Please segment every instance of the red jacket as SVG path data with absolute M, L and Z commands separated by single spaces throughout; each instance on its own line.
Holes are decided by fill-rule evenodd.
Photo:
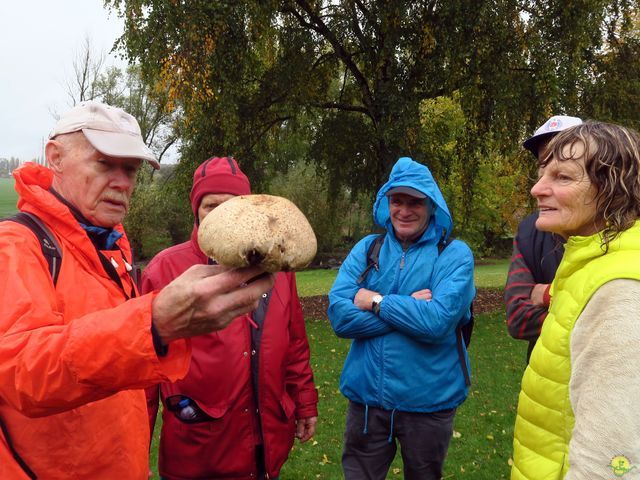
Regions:
M 62 250 L 62 264 L 55 289 L 37 238 L 26 227 L 10 221 L 0 222 L 0 420 L 4 423 L 8 437 L 0 431 L 0 479 L 23 479 L 28 477 L 10 451 L 8 436 L 16 452 L 40 479 L 84 478 L 101 479 L 146 479 L 148 472 L 148 446 L 149 433 L 143 388 L 158 382 L 176 380 L 186 373 L 189 362 L 188 342 L 173 342 L 166 357 L 159 359 L 155 352 L 150 331 L 152 294 L 127 300 L 125 295 L 104 270 L 94 247 L 67 207 L 48 192 L 53 176 L 51 170 L 30 163 L 14 172 L 20 209 L 36 214 L 55 235 Z M 109 251 L 119 265 L 118 274 L 129 292 L 133 285 L 123 266 L 122 255 L 130 261 L 131 252 L 125 236 L 117 242 L 122 251 Z
M 192 339 L 193 356 L 189 373 L 184 380 L 160 385 L 160 395 L 164 405 L 159 457 L 159 475 L 171 479 L 203 478 L 212 479 L 256 479 L 255 448 L 262 432 L 266 470 L 271 478 L 277 476 L 288 455 L 294 440 L 296 419 L 317 416 L 317 397 L 309 361 L 310 354 L 303 317 L 296 288 L 295 277 L 293 273 L 278 273 L 264 322 L 258 356 L 259 368 L 257 405 L 253 393 L 251 370 L 251 325 L 247 316 L 237 317 L 225 330 Z M 142 291 L 147 292 L 161 288 L 192 265 L 207 263 L 207 258 L 198 247 L 195 228 L 191 240 L 163 251 L 152 260 L 143 272 Z M 212 420 L 199 423 L 185 424 L 167 408 L 166 399 L 173 395 L 184 395 L 193 399 Z M 158 393 L 147 389 L 151 421 L 155 421 Z

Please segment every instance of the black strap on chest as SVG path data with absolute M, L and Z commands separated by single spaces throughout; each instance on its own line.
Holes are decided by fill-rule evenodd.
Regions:
M 385 239 L 386 232 L 377 236 L 369 246 L 366 258 L 366 267 L 355 282 L 358 284 L 362 283 L 371 269 L 373 268 L 377 271 L 379 271 L 379 259 L 380 251 Z M 437 245 L 438 251 L 438 257 L 446 247 L 453 241 L 453 237 L 445 237 L 446 233 L 444 230 Z
M 47 262 L 54 287 L 56 286 L 62 262 L 62 250 L 55 237 L 45 224 L 35 215 L 27 212 L 26 212 L 20 212 L 12 216 L 0 220 L 1 221 L 12 221 L 20 224 L 30 229 L 35 235 L 39 242 L 42 253 Z M 128 299 L 136 296 L 134 287 L 130 292 L 126 291 L 117 271 L 111 263 L 100 251 L 96 249 L 101 262 L 105 271 L 108 275 L 118 286 L 123 292 Z M 137 271 L 133 268 L 129 273 L 135 285 L 137 280 L 135 273 Z
M 27 464 L 17 452 L 14 447 L 10 436 L 7 427 L 0 417 L 0 429 L 2 432 L 6 442 L 9 448 L 14 459 L 19 465 L 27 476 L 32 480 L 37 480 L 37 477 Z
M 121 279 L 116 269 L 111 262 L 102 252 L 97 250 L 98 256 L 105 271 L 108 275 L 120 289 L 124 294 L 127 300 L 136 297 L 135 286 L 132 287 L 130 292 L 127 292 Z M 136 280 L 132 272 L 134 271 L 133 266 L 132 269 L 129 273 L 132 279 L 133 284 L 135 285 Z M 122 255 L 123 260 L 125 255 Z
M 37 216 L 27 212 L 20 212 L 12 216 L 2 219 L 2 221 L 12 221 L 20 224 L 30 229 L 38 239 L 43 255 L 46 259 L 54 286 L 56 285 L 60 269 L 62 257 L 61 248 L 53 235 L 43 222 Z
M 378 235 L 370 245 L 367 252 L 366 261 L 366 268 L 362 272 L 356 281 L 357 285 L 363 282 L 371 269 L 373 268 L 377 271 L 379 271 L 379 256 L 380 252 L 386 233 Z

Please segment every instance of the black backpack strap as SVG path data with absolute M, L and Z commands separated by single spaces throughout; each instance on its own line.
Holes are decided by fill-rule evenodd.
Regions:
M 18 223 L 30 229 L 35 234 L 39 241 L 43 255 L 47 261 L 54 286 L 56 285 L 60 269 L 62 256 L 60 247 L 54 236 L 41 220 L 36 215 L 26 212 L 20 212 L 15 215 L 4 219 Z
M 28 477 L 32 480 L 36 480 L 38 478 L 35 474 L 17 452 L 14 447 L 10 436 L 5 424 L 0 417 L 0 429 L 10 450 L 12 455 L 16 461 Z
M 43 255 L 47 261 L 54 286 L 56 284 L 61 262 L 61 250 L 59 245 L 50 231 L 38 217 L 32 214 L 25 212 L 20 212 L 13 216 L 0 220 L 3 221 L 13 221 L 22 225 L 28 228 L 35 234 L 39 241 Z M 18 453 L 15 448 L 8 430 L 1 417 L 0 420 L 0 429 L 9 448 L 14 459 L 30 479 L 36 480 L 37 476 Z
M 366 267 L 362 273 L 361 273 L 356 282 L 359 284 L 363 282 L 371 268 L 375 268 L 377 272 L 379 269 L 379 256 L 382 245 L 386 234 L 380 234 L 370 245 L 367 252 L 366 261 Z
M 470 375 L 465 359 L 464 348 L 463 343 L 465 342 L 463 330 L 464 326 L 458 326 L 456 329 L 456 345 L 459 359 L 466 385 L 468 388 L 471 384 Z
M 473 301 L 470 306 L 470 318 L 468 322 L 461 326 L 461 330 L 464 342 L 466 347 L 468 348 L 470 344 L 474 323 L 475 318 L 474 314 Z
M 458 325 L 456 329 L 456 345 L 459 359 L 466 385 L 471 386 L 470 374 L 465 359 L 465 347 L 468 347 L 470 343 L 474 320 L 473 309 L 473 303 L 470 307 L 470 320 L 463 325 Z M 446 237 L 446 231 L 443 230 L 440 240 L 437 245 L 438 249 L 438 255 L 442 254 L 443 250 L 455 239 L 452 236 Z
M 448 238 L 446 235 L 447 231 L 443 229 L 440 240 L 439 241 L 437 245 L 438 251 L 438 255 L 442 254 L 443 250 L 452 242 L 454 238 L 450 236 Z
M 0 419 L 0 429 L 2 432 L 13 457 L 28 477 L 32 480 L 36 480 L 38 478 L 35 474 L 26 463 L 20 456 L 15 449 L 12 443 L 11 438 L 7 429 L 1 418 Z

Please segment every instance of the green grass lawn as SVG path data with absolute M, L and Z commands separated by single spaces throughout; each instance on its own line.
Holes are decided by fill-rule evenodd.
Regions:
M 300 297 L 314 296 L 319 295 L 326 295 L 330 289 L 337 275 L 338 270 L 326 269 L 316 269 L 312 270 L 307 270 L 296 273 L 297 288 Z
M 456 417 L 454 434 L 445 466 L 444 479 L 496 480 L 509 478 L 509 459 L 511 454 L 514 418 L 521 376 L 525 365 L 526 343 L 511 340 L 506 331 L 504 313 L 477 315 L 470 352 L 472 368 L 472 384 L 470 396 L 459 409 Z M 312 353 L 311 361 L 319 397 L 319 421 L 315 437 L 305 444 L 296 443 L 281 473 L 281 480 L 339 479 L 343 477 L 340 463 L 347 402 L 338 390 L 339 378 L 350 341 L 336 337 L 327 320 L 305 319 Z M 328 292 L 337 274 L 336 270 L 310 270 L 296 273 L 300 296 L 324 295 Z M 502 288 L 505 282 L 509 260 L 482 261 L 475 269 L 476 285 L 482 288 Z M 389 472 L 388 479 L 403 479 L 401 459 L 399 453 Z M 151 464 L 156 479 L 157 446 L 160 426 L 156 426 L 154 435 Z
M 2 218 L 11 215 L 17 211 L 16 205 L 18 197 L 13 187 L 14 183 L 13 178 L 0 178 L 0 218 Z
M 503 289 L 505 285 L 510 259 L 493 259 L 489 260 L 483 260 L 477 263 L 475 267 L 475 281 L 476 287 L 483 288 Z

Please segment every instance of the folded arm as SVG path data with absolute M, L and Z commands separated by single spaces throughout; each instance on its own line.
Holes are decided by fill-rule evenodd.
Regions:
M 357 284 L 357 279 L 366 267 L 367 248 L 370 242 L 369 237 L 358 243 L 352 250 L 345 260 L 329 294 L 329 303 L 328 316 L 334 330 L 339 337 L 355 339 L 371 338 L 392 332 L 393 328 L 370 311 L 364 311 L 355 304 L 354 300 L 361 286 Z
M 380 317 L 393 328 L 419 341 L 433 343 L 441 342 L 454 331 L 463 317 L 467 314 L 475 293 L 473 274 L 474 261 L 470 250 L 463 242 L 455 241 L 442 252 L 435 265 L 432 278 L 431 299 L 425 290 L 415 292 L 411 295 L 398 295 L 394 294 L 385 296 L 380 309 Z

